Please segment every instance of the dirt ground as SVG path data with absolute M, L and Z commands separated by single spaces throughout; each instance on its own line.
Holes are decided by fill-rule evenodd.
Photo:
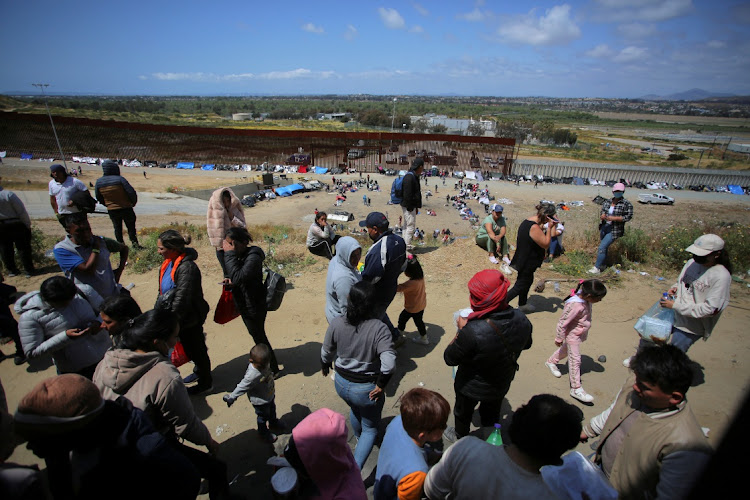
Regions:
M 555 347 L 553 339 L 562 304 L 575 280 L 559 276 L 546 263 L 536 276 L 560 282 L 559 294 L 549 284 L 543 293 L 531 293 L 529 301 L 539 309 L 529 317 L 534 326 L 534 345 L 519 358 L 520 367 L 503 407 L 503 424 L 508 423 L 512 410 L 539 393 L 553 393 L 577 405 L 587 420 L 607 407 L 629 374 L 620 361 L 634 352 L 638 339 L 632 325 L 662 294 L 676 278 L 676 272 L 653 272 L 647 276 L 623 272 L 618 283 L 610 283 L 607 297 L 594 307 L 594 318 L 588 341 L 583 344 L 583 385 L 596 399 L 588 406 L 570 398 L 566 367 L 562 379 L 554 379 L 543 363 Z M 425 317 L 432 345 L 424 346 L 408 342 L 400 351 L 395 375 L 387 387 L 382 430 L 398 411 L 397 398 L 410 388 L 420 385 L 440 392 L 453 403 L 452 370 L 446 366 L 441 355 L 455 333 L 451 313 L 468 305 L 467 281 L 477 272 L 490 266 L 485 252 L 473 245 L 472 228 L 445 201 L 446 194 L 454 194 L 453 185 L 430 180 L 428 184 L 436 195 L 425 201 L 424 209 L 435 209 L 437 216 L 418 215 L 417 225 L 425 230 L 428 242 L 434 229 L 450 228 L 457 238 L 451 245 L 417 248 L 425 273 L 428 301 Z M 284 371 L 277 383 L 276 408 L 289 429 L 310 412 L 326 406 L 347 416 L 348 409 L 335 392 L 332 380 L 320 374 L 319 353 L 327 325 L 324 317 L 326 261 L 318 257 L 314 264 L 287 277 L 290 286 L 280 310 L 269 314 L 266 329 Z M 222 327 L 211 321 L 212 311 L 205 326 L 216 388 L 210 395 L 193 398 L 196 410 L 222 446 L 220 455 L 229 465 L 230 479 L 235 478 L 234 491 L 249 498 L 271 498 L 268 481 L 272 470 L 264 463 L 274 450 L 257 438 L 254 413 L 248 400 L 242 399 L 229 409 L 220 398 L 242 378 L 252 342 L 239 318 Z M 744 283 L 732 283 L 732 300 L 708 342 L 698 342 L 688 354 L 702 367 L 687 396 L 702 426 L 709 428 L 709 441 L 716 446 L 748 387 L 750 372 L 749 343 L 745 328 L 750 317 L 750 291 Z M 750 204 L 747 197 L 681 191 L 668 193 L 678 199 L 674 207 L 636 206 L 632 227 L 644 228 L 656 236 L 674 222 L 750 222 Z M 606 187 L 546 186 L 488 182 L 492 195 L 513 201 L 505 204 L 505 213 L 513 236 L 520 221 L 531 214 L 538 199 L 584 201 L 585 205 L 564 213 L 569 238 L 580 238 L 594 227 L 598 207 L 589 201 L 598 193 L 608 195 Z M 310 225 L 313 209 L 333 211 L 334 195 L 319 192 L 264 202 L 245 210 L 251 234 L 254 223 L 282 223 L 305 230 Z M 253 173 L 197 172 L 156 169 L 122 169 L 137 190 L 163 192 L 170 184 L 188 188 L 218 187 L 242 182 Z M 9 410 L 14 411 L 20 398 L 37 382 L 56 373 L 50 364 L 38 363 L 18 367 L 8 360 L 0 364 L 0 378 L 7 393 Z M 361 192 L 353 193 L 342 207 L 360 220 L 371 210 L 384 211 L 394 223 L 401 211 L 386 203 L 393 177 L 376 176 L 384 192 L 368 192 L 373 206 L 363 207 Z M 220 267 L 207 241 L 197 246 L 202 273 L 204 295 L 213 308 L 220 296 Z M 121 282 L 136 284 L 132 294 L 145 310 L 153 304 L 157 293 L 157 271 L 138 275 L 126 269 Z M 3 182 L 17 189 L 30 180 L 34 190 L 47 183 L 46 172 L 35 164 L 20 168 L 0 167 Z M 170 220 L 205 224 L 205 216 L 165 214 L 161 216 L 139 216 L 138 227 L 159 226 Z M 59 271 L 52 265 L 39 276 L 5 278 L 23 292 L 37 290 L 43 280 Z M 112 228 L 107 216 L 92 216 L 94 233 L 112 237 Z M 26 464 L 40 462 L 31 452 L 19 445 L 9 461 Z M 33 221 L 47 233 L 64 236 L 57 222 L 50 218 Z M 372 478 L 378 454 L 376 446 L 362 474 Z M 101 170 L 85 166 L 82 181 L 94 183 Z M 394 320 L 402 309 L 403 298 L 397 295 L 388 312 Z M 592 453 L 588 443 L 576 448 L 584 454 Z M 4 345 L 2 351 L 11 355 L 13 346 Z M 185 365 L 180 371 L 186 375 L 193 365 Z M 412 322 L 405 333 L 416 333 Z M 625 195 L 635 201 L 636 192 Z M 665 277 L 659 282 L 654 274 Z

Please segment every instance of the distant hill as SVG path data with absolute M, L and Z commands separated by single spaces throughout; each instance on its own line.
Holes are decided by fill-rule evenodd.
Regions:
M 662 96 L 654 94 L 649 94 L 641 97 L 638 99 L 647 100 L 680 101 L 698 101 L 710 98 L 716 98 L 733 97 L 735 94 L 711 92 L 701 89 L 695 88 L 683 92 Z

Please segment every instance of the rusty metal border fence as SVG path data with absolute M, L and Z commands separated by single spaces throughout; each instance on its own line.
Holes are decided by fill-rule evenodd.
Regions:
M 515 151 L 515 139 L 507 138 L 380 132 L 244 129 L 212 127 L 178 126 L 55 116 L 54 120 L 63 150 L 67 157 L 78 156 L 137 159 L 161 164 L 184 161 L 199 164 L 285 164 L 296 152 L 310 155 L 312 165 L 329 168 L 352 167 L 363 172 L 376 172 L 378 167 L 405 168 L 403 161 L 411 162 L 415 151 L 428 153 L 443 158 L 452 156 L 456 158 L 455 165 L 442 165 L 449 169 L 462 170 L 469 169 L 510 173 Z M 3 112 L 0 116 L 0 149 L 6 150 L 8 156 L 16 157 L 25 152 L 34 158 L 54 158 L 59 155 L 46 115 Z M 353 150 L 362 150 L 361 157 L 354 158 Z M 487 159 L 480 165 L 478 158 Z

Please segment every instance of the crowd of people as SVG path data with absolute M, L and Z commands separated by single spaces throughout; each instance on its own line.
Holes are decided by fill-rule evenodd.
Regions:
M 499 447 L 476 437 L 501 421 L 501 406 L 519 368 L 518 359 L 532 344 L 533 324 L 527 299 L 534 276 L 559 228 L 554 204 L 542 203 L 520 224 L 515 253 L 510 259 L 501 204 L 491 205 L 475 242 L 488 253 L 491 264 L 507 263 L 518 273 L 514 283 L 496 267 L 477 272 L 468 283 L 468 307 L 456 314 L 456 333 L 443 352 L 445 365 L 455 367 L 454 394 L 449 397 L 420 387 L 408 390 L 400 397 L 399 415 L 388 426 L 379 449 L 373 494 L 376 499 L 521 498 L 553 498 L 560 487 L 543 475 L 545 468 L 564 466 L 563 455 L 583 441 L 600 436 L 593 461 L 602 482 L 578 485 L 577 498 L 608 498 L 591 492 L 609 491 L 623 498 L 684 498 L 713 454 L 686 398 L 693 372 L 686 351 L 700 338 L 707 339 L 728 303 L 731 267 L 723 239 L 709 233 L 685 250 L 692 255 L 661 305 L 676 312 L 671 339 L 663 344 L 643 341 L 627 363 L 633 373 L 607 409 L 584 425 L 576 406 L 548 393 L 534 396 L 516 410 L 506 434 L 511 444 Z M 50 197 L 67 234 L 53 253 L 64 275 L 51 277 L 15 302 L 17 337 L 23 359 L 50 358 L 58 374 L 30 389 L 11 418 L 0 390 L 1 443 L 22 439 L 47 464 L 46 485 L 38 481 L 38 471 L 19 465 L 0 468 L 0 491 L 39 494 L 38 498 L 95 498 L 105 489 L 115 498 L 133 498 L 141 480 L 153 485 L 152 493 L 169 498 L 196 498 L 203 477 L 211 499 L 231 498 L 226 463 L 219 458 L 220 446 L 196 413 L 191 398 L 213 391 L 213 374 L 203 329 L 210 308 L 203 294 L 197 251 L 189 246 L 190 238 L 170 229 L 159 234 L 157 249 L 163 260 L 158 272 L 158 298 L 146 313 L 119 283 L 129 250 L 122 240 L 121 222 L 136 224 L 126 185 L 109 178 L 96 193 L 106 198 L 117 190 L 114 240 L 93 235 L 85 213 L 74 209 L 64 189 L 79 189 L 54 166 Z M 329 260 L 325 289 L 327 328 L 320 352 L 321 376 L 334 378 L 334 390 L 350 409 L 349 422 L 357 441 L 352 451 L 343 416 L 326 408 L 317 409 L 295 426 L 283 453 L 285 461 L 271 483 L 279 495 L 291 484 L 298 498 L 368 498 L 361 472 L 376 442 L 388 386 L 395 372 L 407 322 L 413 319 L 418 334 L 410 339 L 421 346 L 433 343 L 424 320 L 428 305 L 424 273 L 410 243 L 421 202 L 418 179 L 424 164 L 415 161 L 403 184 L 410 197 L 403 205 L 404 238 L 395 233 L 384 213 L 372 212 L 359 223 L 373 243 L 366 253 L 355 237 L 335 235 L 324 212 L 317 213 L 308 233 L 309 251 Z M 251 236 L 239 201 L 230 188 L 219 188 L 209 202 L 208 233 L 237 311 L 253 340 L 245 373 L 236 373 L 237 387 L 222 398 L 229 407 L 244 393 L 256 412 L 259 438 L 272 443 L 285 428 L 277 415 L 275 380 L 284 373 L 264 329 L 268 310 L 263 274 L 266 256 Z M 592 307 L 608 293 L 602 280 L 583 280 L 566 301 L 554 341 L 557 349 L 545 363 L 554 377 L 562 377 L 557 363 L 568 357 L 570 397 L 590 405 L 594 399 L 581 387 L 580 348 L 592 324 Z M 603 253 L 632 216 L 615 185 L 613 203 L 601 209 Z M 195 367 L 184 379 L 171 360 L 178 341 Z M 395 327 L 386 312 L 399 292 L 405 304 Z M 432 446 L 441 440 L 451 446 L 441 455 Z M 109 253 L 119 253 L 121 265 L 112 269 Z M 102 179 L 120 175 L 109 163 Z M 480 425 L 472 433 L 472 417 L 477 406 Z M 181 479 L 164 485 L 164 473 Z M 14 449 L 6 445 L 0 458 L 5 459 Z M 454 426 L 448 426 L 452 398 Z M 122 476 L 138 478 L 123 485 Z M 518 296 L 518 309 L 508 303 Z M 597 273 L 605 265 L 597 259 Z

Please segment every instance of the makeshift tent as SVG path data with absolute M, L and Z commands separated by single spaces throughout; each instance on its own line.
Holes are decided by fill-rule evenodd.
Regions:
M 304 186 L 300 184 L 292 184 L 290 185 L 276 188 L 275 191 L 278 196 L 290 196 L 296 192 L 304 190 Z
M 468 170 L 464 172 L 464 177 L 467 179 L 476 180 L 476 173 L 473 171 Z
M 316 167 L 318 166 L 314 167 L 314 173 L 317 174 L 325 174 L 328 172 L 328 168 L 322 167 Z
M 21 159 L 24 160 L 28 160 L 32 159 L 32 154 L 28 153 L 21 153 Z
M 732 194 L 736 194 L 741 195 L 745 194 L 741 186 L 737 185 L 727 185 L 728 189 Z
M 215 169 L 215 165 L 213 164 L 206 164 L 201 167 L 201 170 L 213 170 Z
M 308 167 L 303 165 L 298 167 L 297 170 L 298 173 L 307 173 L 308 171 Z
M 179 162 L 176 167 L 178 169 L 194 169 L 194 163 L 190 162 Z
M 573 184 L 576 185 L 584 185 L 584 181 L 583 178 L 579 177 L 573 177 Z

